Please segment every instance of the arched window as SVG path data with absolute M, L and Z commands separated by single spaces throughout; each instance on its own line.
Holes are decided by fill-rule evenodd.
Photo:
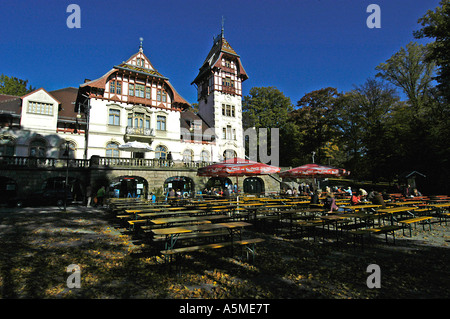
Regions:
M 32 157 L 46 157 L 47 148 L 47 144 L 45 140 L 41 139 L 36 139 L 32 141 L 31 142 L 29 148 L 29 156 Z
M 118 144 L 114 142 L 111 142 L 107 144 L 106 149 L 106 157 L 119 157 L 119 153 Z
M 168 151 L 167 152 L 167 147 L 166 147 L 162 145 L 158 145 L 155 149 L 155 158 L 158 159 L 166 159 Z
M 228 150 L 225 150 L 223 154 L 224 160 L 225 160 L 237 157 L 237 155 L 235 151 L 230 149 L 226 149 Z
M 183 154 L 183 162 L 187 163 L 188 162 L 192 162 L 193 160 L 193 151 L 189 149 L 187 149 L 183 152 L 182 156 Z
M 13 139 L 9 136 L 4 136 L 0 137 L 0 156 L 13 156 L 14 154 L 15 145 Z
M 201 156 L 201 161 L 204 162 L 209 162 L 210 160 L 209 152 L 205 150 L 204 149 L 201 153 L 200 158 Z

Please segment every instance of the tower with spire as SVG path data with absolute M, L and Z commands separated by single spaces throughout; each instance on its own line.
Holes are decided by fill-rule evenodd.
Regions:
M 198 100 L 198 115 L 211 127 L 215 128 L 217 153 L 213 155 L 213 161 L 234 157 L 234 156 L 243 157 L 245 153 L 243 139 L 242 114 L 242 84 L 248 77 L 243 67 L 239 56 L 224 37 L 223 19 L 221 33 L 217 36 L 213 38 L 213 45 L 211 49 L 199 70 L 198 74 L 192 83 L 197 86 Z

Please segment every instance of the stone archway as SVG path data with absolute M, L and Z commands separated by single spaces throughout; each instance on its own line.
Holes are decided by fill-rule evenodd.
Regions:
M 171 189 L 175 189 L 173 190 L 177 193 L 179 190 L 181 196 L 185 197 L 189 197 L 194 196 L 195 192 L 195 185 L 193 179 L 189 177 L 183 176 L 174 176 L 166 179 L 164 183 L 164 194 L 168 194 L 166 193 Z
M 113 179 L 109 185 L 109 191 L 111 197 L 122 198 L 147 198 L 148 190 L 148 183 L 146 179 L 142 177 L 138 176 L 120 176 Z

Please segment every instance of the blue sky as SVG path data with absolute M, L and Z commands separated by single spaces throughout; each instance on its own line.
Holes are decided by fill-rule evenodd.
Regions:
M 375 67 L 414 39 L 412 32 L 419 29 L 418 19 L 439 5 L 439 0 L 237 0 L 220 1 L 202 0 L 166 0 L 162 1 L 144 0 L 115 1 L 93 0 L 1 0 L 0 5 L 0 73 L 29 80 L 31 86 L 54 90 L 69 86 L 78 87 L 86 78 L 93 79 L 99 78 L 116 65 L 127 59 L 138 50 L 139 37 L 143 37 L 144 52 L 158 71 L 168 78 L 182 96 L 191 103 L 196 102 L 196 89 L 191 84 L 211 47 L 213 37 L 220 32 L 222 15 L 225 19 L 225 37 L 239 55 L 249 78 L 244 84 L 244 96 L 252 87 L 275 86 L 291 99 L 294 104 L 306 93 L 330 86 L 344 92 L 364 83 L 366 79 L 376 74 Z M 366 12 L 367 6 L 372 3 L 381 6 L 381 29 L 369 29 L 365 21 L 370 14 Z M 81 7 L 81 29 L 69 29 L 65 23 L 70 14 L 66 12 L 67 6 L 73 3 Z

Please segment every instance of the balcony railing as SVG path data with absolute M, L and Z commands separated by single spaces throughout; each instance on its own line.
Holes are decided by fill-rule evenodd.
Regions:
M 185 168 L 198 168 L 207 166 L 213 163 L 209 162 L 197 161 L 171 161 L 163 159 L 124 158 L 105 157 L 93 156 L 90 160 L 78 159 L 51 158 L 35 157 L 9 156 L 0 156 L 0 167 L 5 168 L 65 168 L 67 165 L 71 168 L 104 167 L 121 168 L 125 167 L 146 168 L 176 168 L 180 169 Z
M 151 136 L 155 136 L 153 128 L 143 128 L 126 126 L 126 134 L 129 135 L 133 135 L 146 136 L 150 137 Z
M 132 158 L 124 158 L 102 157 L 98 157 L 98 166 L 119 167 L 133 167 L 146 168 L 144 167 L 153 168 L 171 168 L 169 167 L 178 168 L 198 168 L 207 166 L 213 163 L 208 162 L 196 161 L 187 162 L 185 161 L 171 161 L 163 159 L 154 159 Z
M 77 159 L 54 158 L 36 157 L 10 156 L 0 156 L 0 167 L 27 167 L 50 168 L 57 168 L 64 167 L 68 166 L 73 168 L 76 167 L 80 168 L 89 166 L 89 160 Z

